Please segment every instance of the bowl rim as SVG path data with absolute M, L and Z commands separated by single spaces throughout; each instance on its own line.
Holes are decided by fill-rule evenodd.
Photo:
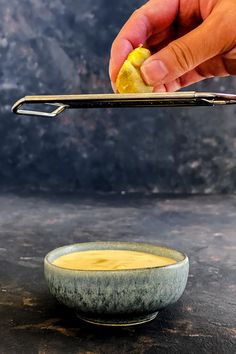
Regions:
M 189 263 L 189 259 L 186 253 L 177 249 L 161 244 L 156 244 L 144 242 L 120 241 L 92 241 L 90 242 L 82 242 L 64 245 L 54 249 L 50 251 L 45 255 L 44 259 L 44 263 L 48 264 L 51 267 L 58 270 L 62 270 L 66 272 L 74 272 L 78 274 L 89 273 L 93 274 L 104 273 L 104 272 L 109 273 L 119 273 L 124 272 L 124 273 L 132 271 L 146 271 L 154 269 L 169 269 L 178 268 L 184 264 Z M 135 245 L 136 244 L 145 246 L 153 246 L 159 248 L 163 248 L 180 253 L 183 257 L 183 259 L 173 264 L 160 266 L 156 266 L 141 268 L 118 269 L 114 270 L 89 270 L 65 268 L 59 266 L 52 263 L 49 259 L 50 255 L 57 251 L 61 249 L 65 249 L 69 247 L 80 245 L 83 246 L 90 245 L 93 244 L 104 244 L 102 245 L 110 244 L 108 245 L 115 244 L 122 244 L 126 245 L 131 244 Z M 141 250 L 140 250 L 140 252 L 146 252 Z M 78 250 L 73 252 L 79 252 Z

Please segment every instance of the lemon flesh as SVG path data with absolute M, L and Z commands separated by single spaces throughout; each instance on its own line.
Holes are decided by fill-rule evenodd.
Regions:
M 153 91 L 153 87 L 146 84 L 142 78 L 141 74 L 140 69 L 144 61 L 149 58 L 151 54 L 149 50 L 140 46 L 133 50 L 123 64 L 121 68 L 117 77 L 116 84 L 117 91 L 120 93 L 149 93 Z

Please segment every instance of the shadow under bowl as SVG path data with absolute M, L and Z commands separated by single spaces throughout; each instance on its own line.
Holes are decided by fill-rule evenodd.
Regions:
M 46 280 L 50 291 L 60 302 L 76 311 L 78 317 L 90 323 L 111 326 L 126 326 L 139 324 L 147 322 L 155 318 L 159 310 L 167 306 L 176 302 L 182 295 L 186 286 L 189 268 L 189 261 L 187 256 L 181 252 L 167 247 L 152 244 L 129 242 L 91 242 L 87 243 L 81 243 L 64 246 L 56 249 L 47 254 L 44 260 L 44 271 Z M 92 250 L 110 250 L 128 250 L 144 252 L 174 259 L 176 263 L 171 265 L 147 268 L 122 270 L 77 270 L 61 268 L 52 263 L 59 257 L 74 252 Z

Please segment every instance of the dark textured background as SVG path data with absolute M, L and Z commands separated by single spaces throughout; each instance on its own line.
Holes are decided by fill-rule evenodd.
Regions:
M 55 94 L 111 92 L 108 74 L 109 51 L 113 39 L 121 26 L 136 7 L 144 2 L 135 0 L 95 0 L 53 0 L 0 0 L 0 93 L 1 97 L 0 114 L 0 185 L 5 188 L 19 187 L 24 188 L 60 190 L 105 191 L 193 192 L 233 192 L 236 187 L 236 111 L 234 107 L 219 108 L 94 110 L 66 112 L 57 120 L 29 117 L 18 117 L 10 113 L 10 107 L 16 99 L 29 94 Z M 236 92 L 236 78 L 210 80 L 193 87 L 199 90 L 207 90 Z

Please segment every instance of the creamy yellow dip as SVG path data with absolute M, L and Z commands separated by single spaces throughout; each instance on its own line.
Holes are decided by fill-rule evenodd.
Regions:
M 64 255 L 56 259 L 53 263 L 58 266 L 64 268 L 78 270 L 111 270 L 132 269 L 143 268 L 156 267 L 168 265 L 176 263 L 177 262 L 173 259 L 152 254 L 144 252 L 133 251 L 127 250 L 88 250 L 90 251 L 75 252 Z

